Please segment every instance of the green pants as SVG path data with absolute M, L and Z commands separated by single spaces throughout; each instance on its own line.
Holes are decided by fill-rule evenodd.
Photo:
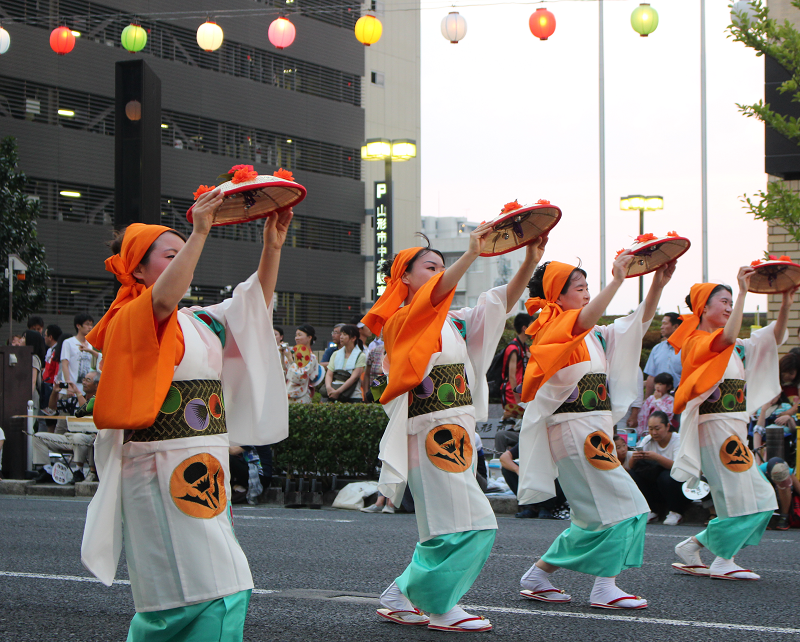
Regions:
M 241 642 L 243 638 L 243 629 L 251 593 L 250 589 L 225 597 L 187 606 L 160 611 L 136 613 L 131 622 L 126 642 Z
M 772 515 L 773 510 L 741 516 L 724 518 L 718 517 L 710 521 L 706 529 L 697 535 L 696 539 L 711 552 L 716 556 L 726 559 L 731 559 L 744 547 L 750 545 L 757 545 L 760 541 Z
M 624 569 L 642 566 L 645 536 L 646 514 L 626 519 L 608 528 L 596 531 L 585 530 L 573 524 L 559 535 L 541 559 L 548 564 L 600 577 L 615 577 Z
M 411 562 L 399 578 L 395 580 L 402 593 L 418 608 L 429 613 L 442 614 L 453 608 L 474 583 L 490 554 L 496 535 L 496 529 L 489 529 L 442 535 L 417 544 Z

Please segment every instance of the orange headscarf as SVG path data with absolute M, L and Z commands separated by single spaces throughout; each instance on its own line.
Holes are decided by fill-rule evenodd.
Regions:
M 526 307 L 530 315 L 541 309 L 538 318 L 527 328 L 527 334 L 532 335 L 531 356 L 524 376 L 522 394 L 522 401 L 531 401 L 540 387 L 559 370 L 564 367 L 589 360 L 589 353 L 583 341 L 589 330 L 574 336 L 573 329 L 581 309 L 564 311 L 556 302 L 560 294 L 576 267 L 568 264 L 552 261 L 546 267 L 542 282 L 545 298 L 534 297 L 526 300 Z
M 716 338 L 724 331 L 723 327 L 711 333 L 697 329 L 700 323 L 702 313 L 712 292 L 718 285 L 713 283 L 701 283 L 692 285 L 690 292 L 690 298 L 693 314 L 680 316 L 683 320 L 679 328 L 667 339 L 676 351 L 681 351 L 682 370 L 681 381 L 675 394 L 674 405 L 674 413 L 681 413 L 685 408 L 687 403 L 710 389 L 723 377 L 735 345 L 730 346 L 721 352 L 715 352 L 710 348 Z
M 152 289 L 136 281 L 132 274 L 154 241 L 165 232 L 175 231 L 163 226 L 135 223 L 127 226 L 120 253 L 109 257 L 105 262 L 106 270 L 114 274 L 121 284 L 115 300 L 105 315 L 87 336 L 89 342 L 103 351 L 103 373 L 99 384 L 94 410 L 94 421 L 98 428 L 137 429 L 146 428 L 152 425 L 165 398 L 172 380 L 177 355 L 181 347 L 176 312 L 157 327 L 152 306 Z
M 386 403 L 418 386 L 424 377 L 427 366 L 433 353 L 441 351 L 441 331 L 455 292 L 455 288 L 436 306 L 431 301 L 431 294 L 444 273 L 437 274 L 418 290 L 409 304 L 401 307 L 408 295 L 408 286 L 401 281 L 410 261 L 424 248 L 414 247 L 402 251 L 394 258 L 390 277 L 386 279 L 387 287 L 383 294 L 361 321 L 377 336 L 383 328 L 385 349 L 390 362 L 390 372 L 387 386 L 381 396 L 381 403 Z

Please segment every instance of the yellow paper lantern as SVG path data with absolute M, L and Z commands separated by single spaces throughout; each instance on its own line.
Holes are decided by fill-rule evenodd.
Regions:
M 356 23 L 354 31 L 357 40 L 366 46 L 369 46 L 378 42 L 382 34 L 382 23 L 375 16 L 369 15 L 361 17 Z
M 221 45 L 223 41 L 223 30 L 214 22 L 209 20 L 198 27 L 196 36 L 197 42 L 200 48 L 207 52 L 212 52 L 218 49 Z

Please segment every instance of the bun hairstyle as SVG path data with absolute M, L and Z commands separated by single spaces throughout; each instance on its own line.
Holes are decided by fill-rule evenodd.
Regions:
M 120 254 L 127 226 L 120 231 L 114 230 L 112 239 L 106 243 L 111 250 L 113 254 Z M 154 246 L 153 243 L 148 249 L 140 262 L 140 264 L 146 265 Z M 187 239 L 185 235 L 173 229 L 168 230 L 179 237 L 186 243 Z
M 425 245 L 409 262 L 406 271 L 407 272 L 411 270 L 416 260 L 429 252 L 434 252 L 445 262 L 443 254 L 438 250 L 431 248 L 430 241 L 427 236 L 422 233 L 417 233 L 418 236 L 425 240 Z M 392 267 L 397 255 L 396 255 L 390 260 L 386 260 L 381 264 L 380 271 L 386 278 L 390 278 Z
M 360 338 L 360 333 L 359 329 L 356 325 L 350 324 L 346 324 L 339 327 L 340 333 L 345 334 L 351 338 L 353 338 L 356 340 L 356 344 L 363 353 L 364 348 L 363 343 Z
M 302 331 L 307 335 L 311 337 L 311 344 L 313 345 L 316 340 L 316 333 L 314 327 L 309 324 L 302 324 L 295 329 Z
M 720 284 L 715 287 L 710 294 L 707 300 L 707 303 L 711 301 L 715 295 L 724 290 L 732 295 L 732 288 L 729 286 Z M 693 313 L 695 313 L 694 309 L 693 311 L 691 302 L 690 295 L 686 295 L 685 300 L 686 304 Z M 702 311 L 699 311 L 698 316 L 702 316 Z
M 648 419 L 652 418 L 656 418 L 659 422 L 668 427 L 670 426 L 669 418 L 667 414 L 660 410 L 656 410 L 651 413 Z
M 546 269 L 550 262 L 550 260 L 538 266 L 528 284 L 529 292 L 530 297 L 546 298 L 543 289 L 543 280 Z M 580 266 L 580 260 L 579 265 L 573 271 L 559 294 L 566 294 L 569 288 L 571 282 L 577 273 L 581 274 L 584 278 L 588 275 Z

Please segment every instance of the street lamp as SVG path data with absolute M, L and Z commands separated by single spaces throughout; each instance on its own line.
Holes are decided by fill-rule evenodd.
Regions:
M 375 196 L 375 253 L 376 257 L 375 282 L 376 299 L 386 289 L 379 270 L 379 261 L 392 256 L 392 220 L 393 206 L 392 163 L 406 161 L 416 157 L 416 141 L 409 139 L 399 139 L 391 140 L 384 138 L 367 139 L 361 150 L 361 159 L 367 161 L 378 161 L 383 160 L 385 164 L 385 179 L 383 187 L 377 185 Z
M 620 209 L 624 211 L 630 211 L 639 210 L 639 235 L 644 235 L 644 211 L 654 211 L 663 209 L 663 197 L 657 196 L 630 195 L 625 197 L 620 197 Z M 641 303 L 643 299 L 643 277 L 639 276 L 639 302 Z

